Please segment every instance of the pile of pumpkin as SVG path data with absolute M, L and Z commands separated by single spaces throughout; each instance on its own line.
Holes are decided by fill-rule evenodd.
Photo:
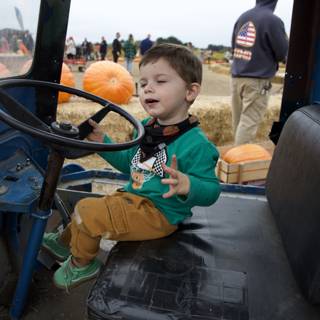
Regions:
M 85 72 L 83 79 L 83 90 L 103 98 L 117 104 L 127 104 L 132 96 L 134 91 L 134 80 L 130 74 L 122 65 L 109 61 L 101 61 L 97 62 L 93 62 Z M 75 87 L 75 80 L 70 68 L 63 62 L 61 73 L 60 83 L 65 86 L 71 87 Z M 0 63 L 0 77 L 7 77 L 11 75 L 10 71 L 4 64 Z M 58 98 L 58 103 L 68 102 L 71 96 L 70 94 L 64 92 L 60 92 Z M 29 71 L 33 60 L 28 60 L 21 68 L 21 75 Z
M 85 71 L 83 79 L 83 90 L 117 104 L 127 104 L 133 95 L 134 89 L 134 80 L 128 71 L 122 65 L 109 61 L 99 61 L 91 64 Z M 71 87 L 75 87 L 75 82 L 73 74 L 67 65 L 63 62 L 60 83 L 63 85 Z M 68 102 L 71 95 L 60 91 L 58 99 L 58 103 Z

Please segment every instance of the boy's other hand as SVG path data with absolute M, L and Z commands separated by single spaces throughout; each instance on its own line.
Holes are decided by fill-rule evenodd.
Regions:
M 93 127 L 93 131 L 87 136 L 87 140 L 91 141 L 98 142 L 102 143 L 104 139 L 104 133 L 98 123 L 91 119 L 89 119 L 88 123 Z
M 170 185 L 169 186 L 169 190 L 168 192 L 163 194 L 162 197 L 165 198 L 169 198 L 173 196 L 174 195 L 188 195 L 188 194 L 190 190 L 190 182 L 189 177 L 178 170 L 177 161 L 176 155 L 173 155 L 170 167 L 169 167 L 162 163 L 162 167 L 164 171 L 170 175 L 170 177 L 169 178 L 165 178 L 160 181 L 164 184 Z

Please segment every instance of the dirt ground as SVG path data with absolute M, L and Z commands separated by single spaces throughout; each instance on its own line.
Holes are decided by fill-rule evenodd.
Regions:
M 201 91 L 201 95 L 206 96 L 230 96 L 230 75 L 226 74 L 214 72 L 211 69 L 209 65 L 205 64 L 203 67 L 203 81 Z M 74 69 L 74 75 L 77 88 L 82 89 L 82 84 L 83 72 L 78 72 L 77 69 Z M 134 62 L 133 69 L 133 76 L 135 81 L 138 82 L 139 76 L 138 64 Z M 281 89 L 282 85 L 278 84 L 273 84 L 272 93 L 273 94 L 277 92 Z
M 89 291 L 94 281 L 93 280 L 74 289 L 69 293 L 58 289 L 53 286 L 52 281 L 53 270 L 42 269 L 36 273 L 31 288 L 25 312 L 21 320 L 79 320 L 86 319 L 86 299 Z M 201 97 L 208 100 L 213 99 L 226 101 L 230 101 L 230 76 L 226 74 L 214 73 L 206 64 L 204 67 L 204 77 L 201 94 Z M 86 168 L 104 168 L 108 166 L 106 163 L 96 156 L 77 161 Z M 82 82 L 83 72 L 74 72 L 77 88 L 82 89 Z M 0 319 L 3 320 L 9 319 L 8 314 L 6 309 L 0 307 Z M 271 152 L 273 151 L 273 146 L 271 142 L 267 141 L 259 142 Z M 221 155 L 232 146 L 230 145 L 219 146 Z M 273 93 L 277 93 L 281 92 L 281 85 L 275 84 L 273 87 Z M 137 65 L 134 65 L 133 75 L 136 81 L 138 80 L 138 70 Z M 101 254 L 102 259 L 106 259 L 107 253 L 103 250 Z

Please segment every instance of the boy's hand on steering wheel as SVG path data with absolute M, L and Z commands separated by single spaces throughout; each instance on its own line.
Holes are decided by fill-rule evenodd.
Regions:
M 98 123 L 91 119 L 89 119 L 88 122 L 93 128 L 93 131 L 85 138 L 90 141 L 98 142 L 102 143 L 104 139 L 104 133 L 101 127 Z
M 168 192 L 163 194 L 162 197 L 165 198 L 169 198 L 173 196 L 174 195 L 188 195 L 188 194 L 190 190 L 190 181 L 189 177 L 178 170 L 177 161 L 176 155 L 173 155 L 170 167 L 169 167 L 162 163 L 162 167 L 164 171 L 170 175 L 170 177 L 169 178 L 165 178 L 161 180 L 162 184 L 166 184 L 169 185 L 169 190 Z

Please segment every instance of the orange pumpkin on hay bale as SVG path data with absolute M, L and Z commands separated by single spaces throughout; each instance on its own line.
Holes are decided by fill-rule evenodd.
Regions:
M 69 67 L 64 63 L 62 65 L 61 77 L 60 80 L 60 84 L 70 87 L 75 87 L 75 82 L 74 77 Z M 71 96 L 71 94 L 64 92 L 59 92 L 58 99 L 58 103 L 61 103 L 68 102 Z
M 9 70 L 4 64 L 0 63 L 0 77 L 7 77 L 11 75 L 11 74 Z
M 115 63 L 111 61 L 99 61 L 91 64 L 84 74 L 83 81 L 83 89 L 86 91 L 117 104 L 127 104 L 131 98 L 134 92 L 134 81 L 131 75 L 124 67 L 119 64 Z

